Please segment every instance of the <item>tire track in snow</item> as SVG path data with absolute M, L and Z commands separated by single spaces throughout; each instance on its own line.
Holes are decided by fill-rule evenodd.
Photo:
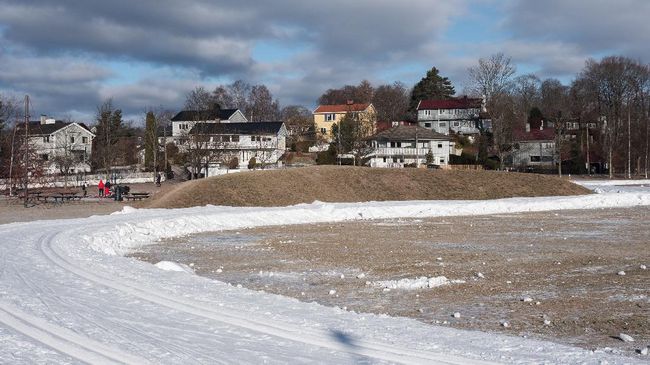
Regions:
M 333 340 L 330 331 L 318 331 L 296 326 L 289 325 L 247 317 L 221 307 L 218 312 L 208 306 L 166 294 L 144 286 L 139 286 L 132 283 L 116 283 L 112 278 L 102 276 L 76 265 L 63 254 L 59 252 L 53 244 L 54 237 L 64 232 L 60 232 L 41 239 L 40 248 L 44 255 L 55 264 L 66 270 L 92 282 L 159 305 L 178 311 L 260 333 L 296 342 L 360 356 L 398 363 L 421 364 L 487 364 L 487 361 L 465 358 L 413 349 L 403 349 L 386 344 L 362 339 L 355 342 L 355 347 L 351 348 Z

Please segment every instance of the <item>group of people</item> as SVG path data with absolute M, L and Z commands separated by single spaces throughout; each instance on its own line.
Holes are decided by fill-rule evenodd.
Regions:
M 105 184 L 101 178 L 98 184 L 98 189 L 99 197 L 110 197 L 111 193 L 110 189 L 111 185 L 111 182 L 107 180 Z

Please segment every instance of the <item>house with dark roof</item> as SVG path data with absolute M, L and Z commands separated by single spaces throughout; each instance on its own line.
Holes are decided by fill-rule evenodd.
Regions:
M 286 144 L 287 130 L 285 125 L 282 121 L 272 122 L 211 123 L 197 123 L 189 131 L 186 138 L 200 141 L 210 161 L 208 171 L 199 172 L 210 176 L 217 174 L 236 159 L 238 168 L 247 169 L 250 161 L 254 157 L 256 164 L 269 165 L 277 165 L 281 163 L 280 159 L 286 151 Z
M 482 130 L 489 131 L 491 128 L 491 120 L 485 108 L 485 101 L 481 98 L 469 98 L 466 96 L 458 98 L 431 100 L 421 100 L 418 105 L 417 110 L 417 119 L 420 126 L 448 136 L 450 132 L 466 135 L 475 135 L 480 134 Z
M 47 117 L 43 115 L 39 121 L 31 121 L 28 125 L 28 133 L 31 147 L 42 161 L 45 168 L 45 173 L 50 174 L 60 173 L 62 169 L 70 173 L 91 172 L 90 159 L 92 151 L 92 142 L 95 136 L 91 131 L 84 123 L 66 122 Z
M 222 109 L 218 104 L 214 104 L 212 108 L 205 110 L 198 111 L 196 110 L 184 110 L 179 112 L 171 119 L 172 125 L 172 137 L 177 140 L 187 134 L 196 123 L 237 123 L 248 122 L 247 118 L 244 115 L 239 109 Z
M 557 162 L 555 145 L 556 133 L 555 128 L 550 125 L 550 123 L 544 120 L 540 120 L 532 123 L 526 123 L 526 130 L 518 129 L 513 131 L 514 148 L 511 154 L 513 168 L 520 169 L 551 169 L 555 167 Z
M 427 155 L 429 154 L 431 160 L 430 163 L 434 165 L 445 166 L 449 164 L 449 156 L 454 146 L 454 142 L 452 142 L 450 137 L 419 126 L 401 125 L 380 132 L 368 138 L 372 148 L 372 152 L 367 155 L 371 167 L 378 167 L 399 168 L 409 165 L 421 166 L 427 164 Z
M 374 132 L 376 119 L 376 111 L 374 107 L 371 103 L 355 103 L 351 101 L 345 104 L 329 105 L 319 105 L 313 112 L 314 121 L 318 135 L 327 141 L 333 140 L 332 131 L 332 127 L 340 122 L 344 118 L 346 114 L 351 114 L 355 119 L 369 124 L 368 130 Z

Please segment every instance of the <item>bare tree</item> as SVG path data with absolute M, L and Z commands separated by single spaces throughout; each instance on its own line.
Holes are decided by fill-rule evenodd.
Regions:
M 409 101 L 410 96 L 409 91 L 401 82 L 396 82 L 391 85 L 381 85 L 375 90 L 372 102 L 377 112 L 377 120 L 382 121 L 398 121 L 408 117 Z
M 493 98 L 499 95 L 507 92 L 511 85 L 512 78 L 516 71 L 516 67 L 511 62 L 511 58 L 506 56 L 502 53 L 498 53 L 487 58 L 480 58 L 477 65 L 469 68 L 468 70 L 470 81 L 469 89 L 475 94 L 485 96 L 489 105 Z
M 68 177 L 73 169 L 85 160 L 85 151 L 81 151 L 78 146 L 81 141 L 82 141 L 83 135 L 77 128 L 68 127 L 61 131 L 54 142 L 55 144 L 52 161 L 59 171 L 64 177 L 64 188 L 65 186 L 67 189 Z
M 280 114 L 278 101 L 273 99 L 273 97 L 267 87 L 263 85 L 256 85 L 251 88 L 247 101 L 248 107 L 248 114 L 251 121 L 273 121 L 279 119 Z

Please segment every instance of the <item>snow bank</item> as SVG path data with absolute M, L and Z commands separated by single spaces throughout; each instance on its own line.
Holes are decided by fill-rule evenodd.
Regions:
M 107 225 L 96 232 L 82 236 L 88 245 L 98 251 L 111 255 L 124 255 L 143 245 L 154 243 L 161 239 L 211 231 L 229 230 L 263 226 L 331 222 L 365 219 L 417 218 L 452 216 L 481 215 L 577 209 L 588 209 L 642 206 L 650 205 L 650 192 L 635 192 L 633 193 L 606 193 L 581 196 L 526 198 L 515 198 L 479 201 L 415 201 L 393 202 L 341 203 L 329 203 L 317 202 L 286 207 L 260 208 L 210 206 L 180 209 L 153 209 L 147 210 L 125 209 L 118 215 L 123 216 L 122 222 L 115 225 Z
M 157 263 L 156 262 L 155 266 L 162 270 L 167 271 L 184 272 L 192 274 L 194 274 L 194 272 L 188 265 L 167 261 L 162 261 Z
M 429 288 L 433 288 L 451 284 L 454 283 L 466 283 L 462 280 L 450 280 L 444 276 L 431 277 L 429 278 L 424 276 L 416 279 L 409 279 L 407 278 L 398 280 L 378 281 L 372 282 L 371 285 L 377 287 L 391 289 L 402 289 L 409 290 Z

